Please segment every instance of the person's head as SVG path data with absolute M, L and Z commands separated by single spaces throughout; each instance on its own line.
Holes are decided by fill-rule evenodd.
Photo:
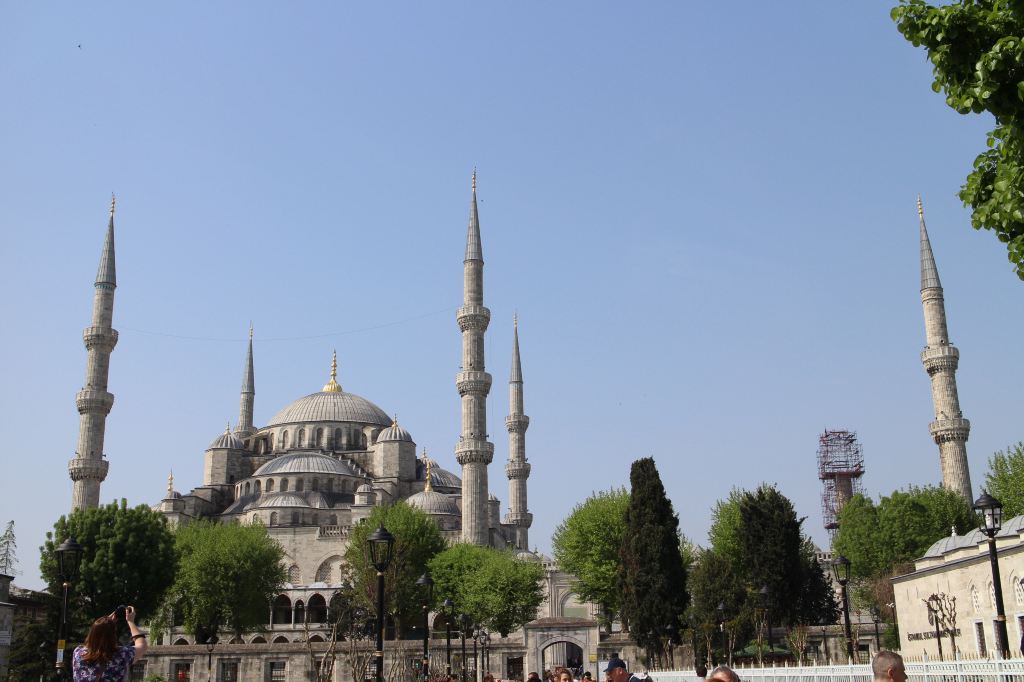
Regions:
M 556 682 L 574 682 L 574 678 L 572 672 L 567 668 L 558 668 L 556 679 Z
M 494 682 L 495 678 L 494 677 L 490 672 L 486 672 L 484 676 L 484 682 Z
M 608 682 L 628 682 L 630 675 L 625 662 L 621 659 L 617 657 L 612 657 L 604 671 Z
M 708 670 L 706 665 L 702 662 L 698 662 L 695 667 L 695 672 L 697 676 L 703 679 L 707 677 Z
M 874 678 L 876 682 L 906 682 L 907 678 L 902 657 L 898 654 L 891 651 L 884 650 L 878 652 L 874 657 L 872 661 L 872 670 Z
M 739 677 L 733 669 L 725 665 L 720 665 L 713 669 L 707 679 L 712 680 L 716 680 L 719 682 L 741 682 Z
M 528 682 L 536 682 L 540 680 L 540 675 L 536 672 L 529 672 L 527 678 Z
M 583 680 L 586 682 L 591 682 L 592 680 L 592 674 L 590 671 L 586 671 L 583 675 Z
M 87 651 L 83 657 L 87 662 L 104 664 L 110 661 L 117 648 L 117 621 L 113 614 L 96 619 L 93 623 L 86 637 L 84 644 Z

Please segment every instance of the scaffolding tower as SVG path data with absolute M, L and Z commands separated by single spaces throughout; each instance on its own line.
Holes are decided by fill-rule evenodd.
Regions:
M 864 458 L 862 449 L 855 432 L 844 430 L 827 430 L 819 436 L 819 445 L 817 451 L 818 473 L 823 485 L 822 502 L 822 513 L 825 527 L 833 540 L 838 527 L 838 516 L 845 503 L 855 494 L 861 492 L 861 478 L 864 472 Z

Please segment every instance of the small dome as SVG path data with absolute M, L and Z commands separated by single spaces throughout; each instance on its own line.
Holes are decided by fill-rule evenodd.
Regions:
M 1024 515 L 1020 515 L 1010 519 L 1004 523 L 997 537 L 1003 537 L 1024 534 Z
M 541 560 L 539 556 L 528 550 L 521 550 L 515 553 L 515 558 L 520 561 L 533 562 L 540 562 Z
M 955 548 L 974 547 L 983 542 L 987 539 L 980 529 L 974 529 L 964 535 L 956 538 Z
M 229 425 L 226 431 L 213 440 L 207 450 L 218 449 L 234 449 L 239 450 L 245 448 L 242 440 L 232 433 Z
M 456 502 L 452 497 L 432 490 L 425 490 L 409 497 L 406 501 L 408 505 L 431 515 L 450 515 L 457 516 L 459 512 Z
M 426 462 L 430 462 L 431 476 L 434 487 L 461 489 L 462 485 L 461 479 L 453 473 L 438 466 L 435 460 L 424 456 L 417 460 L 417 480 L 422 481 L 426 481 Z
M 406 442 L 413 442 L 411 435 L 406 429 L 398 425 L 396 419 L 390 426 L 382 430 L 378 435 L 377 442 L 393 441 Z
M 297 493 L 289 492 L 277 492 L 264 495 L 254 507 L 266 508 L 269 507 L 301 507 L 305 508 L 311 506 L 304 497 Z
M 355 491 L 357 494 L 374 493 L 373 488 L 368 484 L 361 484 Z
M 357 476 L 347 463 L 330 456 L 317 453 L 296 453 L 276 457 L 259 468 L 253 475 L 253 477 L 276 474 L 308 473 L 325 474 L 333 474 L 349 476 Z

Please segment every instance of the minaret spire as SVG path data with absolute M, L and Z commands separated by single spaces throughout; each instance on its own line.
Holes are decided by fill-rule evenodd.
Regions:
M 240 414 L 238 424 L 238 434 L 243 437 L 249 435 L 255 431 L 253 421 L 255 389 L 254 384 L 253 339 L 253 326 L 250 322 L 247 354 L 244 366 L 240 400 Z
M 464 302 L 457 312 L 457 321 L 462 334 L 462 368 L 455 379 L 461 400 L 461 434 L 455 449 L 456 459 L 462 467 L 462 530 L 464 542 L 480 545 L 490 545 L 490 536 L 488 518 L 488 466 L 492 460 L 494 447 L 487 439 L 486 400 L 493 378 L 485 371 L 484 356 L 484 336 L 490 320 L 490 312 L 483 304 L 483 262 L 476 194 L 476 173 L 474 169 L 472 184 L 472 194 L 464 264 Z
M 322 392 L 342 393 L 342 389 L 337 380 L 337 367 L 336 350 L 332 352 L 332 357 L 330 379 L 328 383 L 323 387 Z
M 506 418 L 506 425 L 509 435 L 509 459 L 505 469 L 509 482 L 509 512 L 505 519 L 506 523 L 515 527 L 516 546 L 522 550 L 529 551 L 528 532 L 532 522 L 532 514 L 528 511 L 527 496 L 527 482 L 531 469 L 525 453 L 525 435 L 529 425 L 529 417 L 524 414 L 523 379 L 521 365 L 518 331 L 518 315 L 514 319 L 512 363 L 509 382 L 509 397 L 510 413 Z
M 960 352 L 949 343 L 943 292 L 924 219 L 923 207 L 919 195 L 917 203 L 920 227 L 921 273 L 921 296 L 924 312 L 927 345 L 922 354 L 922 362 L 930 378 L 935 419 L 928 428 L 939 449 L 943 486 L 960 494 L 970 506 L 973 499 L 966 449 L 971 423 L 964 418 L 960 408 L 956 380 Z
M 117 199 L 112 195 L 106 236 L 95 281 L 91 324 L 83 331 L 83 340 L 88 353 L 85 384 L 75 397 L 80 417 L 79 437 L 75 457 L 69 461 L 68 469 L 73 485 L 71 511 L 99 506 L 100 485 L 107 475 L 109 464 L 103 455 L 105 432 L 105 420 L 113 405 L 114 395 L 107 391 L 110 355 L 117 342 L 118 334 L 112 327 L 112 319 L 116 278 L 114 232 L 114 217 Z

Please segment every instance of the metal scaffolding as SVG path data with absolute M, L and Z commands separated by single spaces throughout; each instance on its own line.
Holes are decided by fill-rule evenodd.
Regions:
M 822 500 L 822 513 L 825 527 L 833 539 L 838 528 L 838 516 L 845 503 L 855 494 L 861 492 L 861 478 L 864 472 L 864 460 L 863 451 L 855 432 L 844 430 L 827 430 L 819 436 L 819 445 L 817 451 L 818 473 L 823 485 Z

